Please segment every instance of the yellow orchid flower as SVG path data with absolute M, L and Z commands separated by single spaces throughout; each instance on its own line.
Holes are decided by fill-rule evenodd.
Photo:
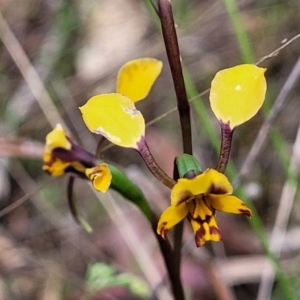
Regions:
M 71 173 L 82 178 L 87 178 L 91 181 L 95 189 L 102 192 L 106 192 L 110 185 L 112 176 L 107 164 L 103 163 L 97 165 L 97 158 L 93 155 L 74 143 L 66 134 L 64 130 L 60 124 L 57 124 L 55 128 L 46 136 L 46 140 L 43 157 L 44 163 L 43 170 L 52 176 L 59 176 L 65 173 Z
M 264 75 L 266 69 L 257 67 L 257 66 L 249 64 L 244 64 L 219 71 L 216 75 L 211 84 L 210 97 L 210 102 L 212 110 L 220 122 L 224 124 L 228 124 L 231 130 L 250 119 L 254 116 L 261 107 L 265 99 L 266 87 L 266 81 Z
M 229 213 L 238 214 L 244 214 L 251 218 L 251 211 L 240 199 L 232 195 L 233 189 L 226 176 L 213 169 L 207 169 L 205 172 L 192 179 L 180 178 L 171 191 L 171 205 L 163 213 L 160 218 L 156 232 L 164 238 L 169 230 L 186 217 L 189 219 L 194 232 L 196 245 L 201 246 L 208 241 L 220 241 L 222 238 L 216 221 L 215 212 L 216 210 Z
M 152 58 L 144 58 L 131 61 L 125 64 L 119 71 L 117 81 L 117 93 L 113 93 L 97 95 L 89 99 L 86 104 L 79 108 L 82 114 L 83 119 L 86 125 L 91 132 L 102 135 L 115 144 L 122 147 L 138 149 L 137 144 L 141 141 L 145 134 L 145 121 L 140 111 L 136 109 L 134 102 L 144 99 L 149 93 L 151 88 L 161 71 L 162 67 L 162 62 Z

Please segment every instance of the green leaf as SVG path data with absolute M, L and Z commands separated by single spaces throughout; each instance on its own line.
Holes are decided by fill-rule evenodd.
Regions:
M 143 193 L 138 186 L 133 183 L 126 175 L 126 174 L 116 167 L 110 164 L 109 163 L 109 168 L 112 174 L 112 179 L 111 183 L 110 188 L 118 192 L 125 198 L 137 206 L 143 213 L 147 218 L 147 219 L 151 221 L 152 215 L 152 211 Z

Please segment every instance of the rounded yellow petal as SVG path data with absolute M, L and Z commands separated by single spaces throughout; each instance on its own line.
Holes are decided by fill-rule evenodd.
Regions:
M 213 169 L 206 169 L 205 172 L 199 175 L 192 179 L 180 178 L 173 188 L 171 192 L 171 205 L 174 206 L 178 205 L 183 202 L 190 200 L 196 196 L 202 194 L 210 193 L 215 194 L 228 194 L 232 193 L 233 189 L 230 183 L 225 175 Z
M 238 198 L 234 196 L 228 195 L 213 195 L 211 194 L 207 196 L 207 202 L 216 210 L 228 213 L 238 214 L 242 214 L 246 215 L 251 218 L 252 214 L 251 210 L 247 207 L 245 203 Z
M 103 193 L 105 193 L 109 187 L 111 183 L 112 175 L 109 168 L 107 164 L 103 163 L 95 167 L 86 169 L 85 172 L 86 176 L 91 180 L 93 185 L 95 189 Z
M 66 136 L 66 134 L 63 128 L 60 124 L 57 124 L 55 128 L 50 132 L 47 134 L 46 139 L 46 147 L 48 150 L 52 150 L 56 148 L 62 148 L 66 150 L 70 150 L 71 148 L 71 144 L 68 140 Z
M 84 121 L 89 130 L 97 134 L 101 134 L 113 143 L 122 147 L 133 148 L 137 149 L 137 144 L 145 133 L 145 122 L 141 113 L 135 107 L 134 103 L 128 98 L 120 94 L 112 93 L 110 94 L 104 94 L 95 96 L 88 100 L 86 104 L 79 108 L 81 112 Z
M 211 84 L 210 97 L 210 102 L 212 110 L 220 122 L 225 123 L 229 123 L 230 128 L 232 129 L 248 120 L 254 116 L 263 104 L 265 98 L 266 86 L 266 81 L 264 75 L 266 69 L 257 67 L 257 66 L 249 64 L 244 64 L 219 71 L 216 75 Z
M 143 58 L 130 61 L 121 67 L 118 73 L 117 80 L 117 92 L 126 96 L 135 102 L 144 99 L 149 93 L 155 81 L 161 72 L 162 68 L 162 62 L 153 58 Z
M 160 235 L 164 238 L 166 238 L 166 235 L 168 231 L 172 228 L 178 223 L 185 218 L 188 212 L 188 207 L 186 203 L 182 203 L 182 204 L 175 207 L 171 206 L 166 209 L 161 216 L 158 223 L 157 232 Z

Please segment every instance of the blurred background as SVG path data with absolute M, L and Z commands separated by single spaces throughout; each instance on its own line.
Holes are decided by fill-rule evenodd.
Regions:
M 163 71 L 146 100 L 136 104 L 148 123 L 177 106 L 158 18 L 149 1 L 127 0 L 94 1 L 62 0 L 0 0 L 0 244 L 0 299 L 18 300 L 153 299 L 172 299 L 165 275 L 165 268 L 150 227 L 138 210 L 113 191 L 106 194 L 95 193 L 86 181 L 76 180 L 74 194 L 81 211 L 93 228 L 93 232 L 89 234 L 75 222 L 70 213 L 66 198 L 67 176 L 53 179 L 42 171 L 42 155 L 45 136 L 56 123 L 62 123 L 70 134 L 87 150 L 94 153 L 101 138 L 89 132 L 82 121 L 78 108 L 94 95 L 100 93 L 114 92 L 118 69 L 129 60 L 142 57 L 154 57 L 163 61 Z M 272 53 L 260 66 L 267 68 L 268 96 L 263 108 L 256 117 L 237 129 L 234 135 L 230 164 L 227 173 L 240 196 L 257 209 L 251 221 L 244 217 L 218 213 L 217 218 L 224 241 L 220 243 L 209 243 L 197 249 L 189 223 L 185 223 L 182 268 L 182 278 L 188 299 L 235 300 L 299 299 L 300 291 L 299 251 L 300 243 L 300 217 L 298 188 L 300 156 L 300 105 L 299 66 L 300 39 L 290 40 L 299 35 L 300 2 L 296 0 L 228 1 L 172 0 L 189 99 L 193 99 L 191 106 L 194 152 L 204 168 L 216 166 L 220 141 L 219 125 L 210 109 L 207 90 L 213 77 L 218 70 L 246 62 L 253 63 Z M 117 165 L 143 190 L 158 215 L 169 205 L 169 191 L 151 175 L 135 151 L 113 147 L 101 153 L 101 158 Z M 162 168 L 172 176 L 173 158 L 181 153 L 181 135 L 178 115 L 175 111 L 164 116 L 146 129 L 146 138 L 152 153 Z M 266 249 L 271 250 L 279 260 L 270 261 Z M 274 268 L 278 276 L 274 277 Z

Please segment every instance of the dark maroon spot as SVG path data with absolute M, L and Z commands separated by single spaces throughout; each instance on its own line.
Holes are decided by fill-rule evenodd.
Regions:
M 195 242 L 197 247 L 199 247 L 203 245 L 204 243 L 203 241 L 202 243 L 202 238 L 205 236 L 206 232 L 205 228 L 202 225 L 196 233 L 195 236 Z
M 219 195 L 223 195 L 228 193 L 228 191 L 222 187 L 218 186 L 216 186 L 216 185 L 212 183 L 208 191 L 208 193 L 213 194 Z
M 201 219 L 199 215 L 197 218 L 192 218 L 193 220 L 202 225 L 204 223 L 209 223 L 210 220 L 212 216 L 210 215 L 205 215 L 205 219 Z
M 178 198 L 180 199 L 178 203 L 176 204 L 178 205 L 189 200 L 190 200 L 193 195 L 193 194 L 187 191 L 183 191 L 179 193 L 179 197 Z
M 167 223 L 168 222 L 163 222 L 163 226 L 164 225 L 161 229 L 160 231 L 160 235 L 165 239 L 167 234 L 169 230 L 164 227 Z
M 239 211 L 240 213 L 248 216 L 248 217 L 252 217 L 250 216 L 252 215 L 250 211 L 245 209 L 246 210 L 242 209 L 239 209 Z
M 210 226 L 210 233 L 211 235 L 214 234 L 218 235 L 220 240 L 222 240 L 221 234 L 219 229 L 218 228 L 214 226 Z

